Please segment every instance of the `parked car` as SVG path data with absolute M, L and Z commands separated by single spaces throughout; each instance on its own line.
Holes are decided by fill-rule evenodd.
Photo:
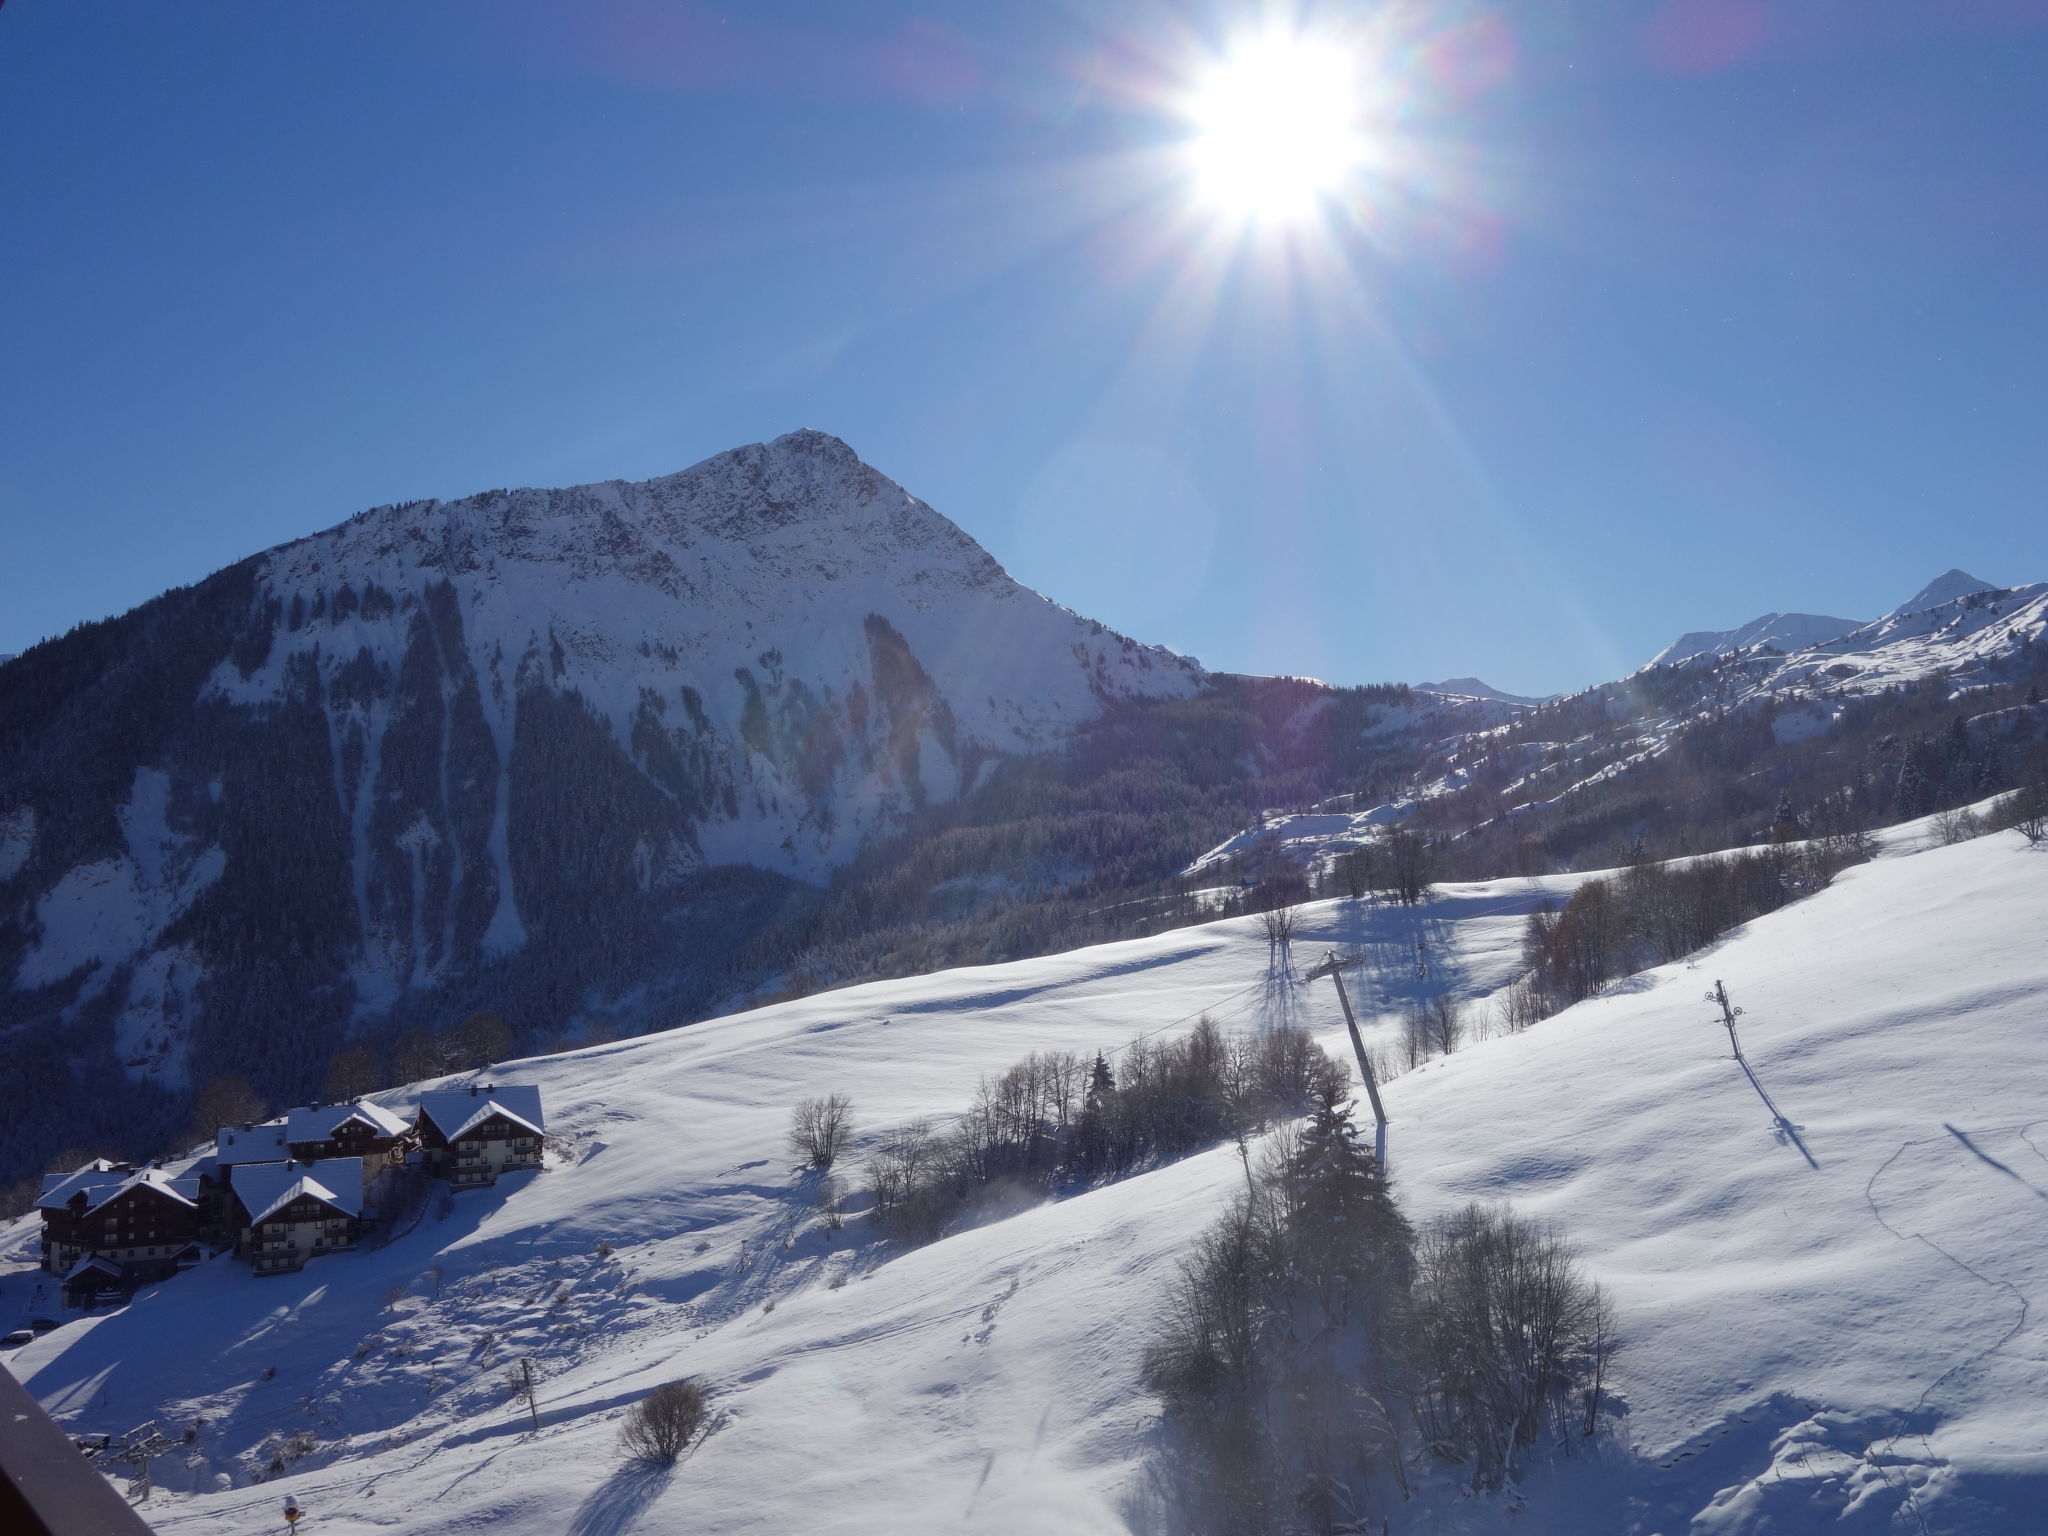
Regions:
M 30 1329 L 19 1329 L 0 1337 L 0 1348 L 12 1348 L 21 1346 L 33 1341 L 37 1335 Z
M 29 1326 L 33 1333 L 40 1335 L 54 1330 L 62 1325 L 61 1320 L 44 1317 L 31 1319 Z

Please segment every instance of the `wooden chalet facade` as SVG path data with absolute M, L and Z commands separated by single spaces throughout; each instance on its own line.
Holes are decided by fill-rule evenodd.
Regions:
M 67 1304 L 84 1305 L 168 1277 L 199 1262 L 198 1180 L 173 1176 L 156 1166 L 140 1168 L 98 1160 L 72 1173 L 47 1176 L 37 1204 L 42 1220 L 40 1265 L 44 1271 L 62 1277 Z
M 471 1084 L 467 1089 L 430 1093 L 421 1096 L 416 1123 L 420 1148 L 428 1170 L 445 1178 L 456 1189 L 493 1185 L 501 1173 L 540 1169 L 546 1130 L 539 1088 Z
M 360 1160 L 354 1157 L 307 1162 L 247 1164 L 237 1167 L 231 1193 L 236 1256 L 248 1261 L 257 1275 L 298 1271 L 311 1258 L 359 1245 L 363 1204 L 363 1173 Z

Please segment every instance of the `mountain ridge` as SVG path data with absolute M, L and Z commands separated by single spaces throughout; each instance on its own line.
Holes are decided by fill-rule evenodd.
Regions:
M 997 760 L 1053 750 L 1115 700 L 1188 697 L 1206 678 L 1198 664 L 1107 630 L 1019 585 L 969 536 L 826 434 L 808 430 L 728 451 L 670 476 L 376 507 L 25 653 L 0 672 L 0 833 L 0 1028 L 26 1029 L 59 1059 L 90 1061 L 160 1095 L 143 1124 L 175 1114 L 178 1096 L 221 1072 L 251 1072 L 277 1092 L 361 1030 L 406 1011 L 491 1006 L 562 1021 L 663 965 L 680 966 L 700 1010 L 729 986 L 723 957 L 779 912 L 799 916 L 814 889 L 873 839 L 971 788 Z M 60 1135 L 56 1106 L 24 1101 L 11 1134 Z

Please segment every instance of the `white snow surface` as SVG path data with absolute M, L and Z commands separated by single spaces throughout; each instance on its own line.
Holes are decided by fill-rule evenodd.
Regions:
M 1411 808 L 1407 803 L 1386 803 L 1361 811 L 1319 809 L 1266 816 L 1262 825 L 1248 828 L 1210 849 L 1180 872 L 1182 878 L 1194 878 L 1230 860 L 1243 860 L 1248 869 L 1290 868 L 1304 872 L 1332 854 L 1373 839 L 1381 828 L 1403 818 Z
M 1658 653 L 1645 666 L 1668 665 L 1698 657 L 1718 655 L 1768 644 L 1783 650 L 1797 650 L 1829 640 L 1861 627 L 1866 621 L 1810 614 L 1775 612 L 1760 617 L 1732 630 L 1689 632 Z
M 748 864 L 814 879 L 844 860 L 904 797 L 889 772 L 843 777 L 826 816 L 779 766 L 738 746 L 749 695 L 741 669 L 771 698 L 788 683 L 841 702 L 869 677 L 867 618 L 876 614 L 900 633 L 950 709 L 960 742 L 1005 751 L 1042 750 L 1097 714 L 1105 697 L 1192 693 L 1204 676 L 1196 662 L 1112 633 L 1020 585 L 957 526 L 862 462 L 843 441 L 806 429 L 718 455 L 680 473 L 647 481 L 492 492 L 462 500 L 381 507 L 266 555 L 258 581 L 286 609 L 333 599 L 340 586 L 410 594 L 443 579 L 458 592 L 464 643 L 504 763 L 522 674 L 577 691 L 632 752 L 632 721 L 646 699 L 657 700 L 671 723 L 685 720 L 688 688 L 717 734 L 728 776 L 744 786 L 736 815 L 718 814 L 697 830 L 703 861 Z M 229 699 L 258 706 L 281 696 L 288 667 L 311 656 L 329 683 L 363 652 L 396 669 L 416 615 L 403 605 L 278 629 L 268 661 L 248 676 L 223 663 L 211 686 Z M 374 799 L 378 740 L 387 721 L 330 700 L 337 733 L 363 731 L 366 784 L 342 787 L 345 803 Z M 930 751 L 922 765 L 933 798 L 951 798 L 961 787 Z M 494 923 L 494 947 L 515 947 L 524 929 L 509 908 Z M 492 854 L 503 865 L 502 795 Z
M 1662 754 L 1684 727 L 1724 712 L 1767 710 L 1774 738 L 1782 743 L 1824 734 L 1840 718 L 1842 701 L 1932 679 L 1940 679 L 1952 700 L 1986 685 L 2010 679 L 2013 660 L 2048 639 L 2048 582 L 2005 589 L 1974 590 L 1930 607 L 1895 614 L 1784 655 L 1761 639 L 1715 668 L 1707 662 L 1727 653 L 1712 649 L 1695 660 L 1702 683 L 1701 693 L 1672 707 L 1652 706 L 1646 693 L 1625 681 L 1601 687 L 1610 720 L 1633 719 L 1637 735 L 1621 758 L 1606 758 L 1579 777 L 1559 779 L 1551 770 L 1577 768 L 1587 742 L 1523 743 L 1525 776 L 1506 785 L 1506 795 L 1521 794 L 1538 774 L 1547 775 L 1548 793 L 1510 806 L 1510 814 L 1557 804 L 1577 790 L 1623 773 Z M 1419 792 L 1426 797 L 1465 782 L 1456 770 Z M 1940 591 L 1946 576 L 1925 590 Z
M 1254 920 L 1237 920 L 1025 962 L 862 986 L 615 1045 L 494 1068 L 495 1080 L 537 1085 L 571 1150 L 546 1170 L 466 1194 L 387 1247 L 316 1259 L 302 1274 L 258 1279 L 225 1258 L 19 1349 L 7 1363 L 65 1425 L 80 1432 L 207 1420 L 192 1448 L 162 1460 L 149 1518 L 164 1533 L 269 1532 L 287 1494 L 333 1534 L 1113 1532 L 1142 1470 L 1156 1406 L 1135 1382 L 1147 1327 L 1175 1263 L 1244 1177 L 1229 1146 L 902 1251 L 872 1239 L 861 1216 L 828 1234 L 782 1141 L 789 1105 L 809 1093 L 850 1092 L 863 1142 L 902 1120 L 960 1109 L 978 1079 L 1036 1048 L 1096 1049 L 1209 1011 L 1228 1027 L 1300 1019 L 1342 1049 L 1332 992 L 1272 965 Z M 1389 1512 L 1399 1533 L 2033 1533 L 2048 1505 L 2048 1101 L 2048 857 L 2008 832 L 1945 848 L 1911 826 L 1827 891 L 1740 929 L 1691 963 L 1651 970 L 1520 1035 L 1487 1040 L 1388 1084 L 1389 1158 L 1400 1198 L 1418 1220 L 1474 1200 L 1506 1200 L 1568 1232 L 1615 1299 L 1628 1336 L 1616 1386 L 1628 1409 L 1611 1440 L 1526 1482 L 1526 1501 L 1452 1498 L 1443 1472 Z M 1404 996 L 1434 986 L 1479 999 L 1515 973 L 1523 912 L 1576 883 L 1567 876 L 1449 887 L 1422 913 L 1333 902 L 1306 908 L 1296 970 L 1333 948 L 1363 952 L 1369 1029 L 1385 1032 Z M 717 1426 L 669 1476 L 638 1473 L 619 1460 L 619 1415 L 649 1387 L 687 1372 L 712 1387 Z M 506 1364 L 524 1355 L 542 1370 L 538 1432 L 501 1386 Z M 1719 977 L 1741 1006 L 1742 1065 L 1702 994 Z M 26 1305 L 32 1274 L 10 1273 L 0 1294 Z M 12 1259 L 32 1252 L 25 1223 L 6 1236 Z M 1413 975 L 1418 936 L 1433 959 L 1430 980 Z M 289 1470 L 250 1484 L 273 1453 Z
M 1475 677 L 1467 676 L 1414 685 L 1420 691 L 1532 706 L 1545 702 L 1552 695 L 1538 696 L 1518 695 L 1502 691 Z
M 1941 605 L 1972 594 L 1997 590 L 1993 585 L 1957 568 L 1951 568 L 1890 611 L 1885 617 L 1896 618 Z

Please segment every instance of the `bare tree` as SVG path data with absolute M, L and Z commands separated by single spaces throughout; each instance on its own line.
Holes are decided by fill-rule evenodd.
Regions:
M 1283 951 L 1288 949 L 1297 929 L 1300 908 L 1293 903 L 1275 907 L 1261 914 L 1261 924 L 1270 946 Z
M 1416 1001 L 1404 1014 L 1402 1045 L 1407 1065 L 1410 1069 L 1435 1056 L 1451 1054 L 1458 1049 L 1466 1034 L 1464 1014 L 1457 1002 L 1446 994 Z
M 1554 1011 L 1531 975 L 1524 975 L 1501 990 L 1495 997 L 1500 1027 L 1507 1033 L 1519 1032 L 1540 1021 Z
M 1405 828 L 1396 828 L 1384 836 L 1383 844 L 1387 865 L 1389 887 L 1397 900 L 1405 905 L 1417 905 L 1430 897 L 1435 861 L 1434 849 L 1420 834 Z
M 906 1215 L 940 1159 L 942 1149 L 928 1122 L 919 1119 L 895 1130 L 883 1138 L 867 1161 L 866 1170 L 877 1219 L 891 1225 Z
M 453 1061 L 447 1043 L 424 1029 L 415 1029 L 401 1035 L 391 1048 L 390 1058 L 394 1075 L 402 1082 L 410 1082 L 440 1076 L 452 1069 Z
M 261 1121 L 267 1112 L 265 1104 L 255 1093 L 246 1079 L 239 1075 L 224 1075 L 213 1078 L 200 1088 L 194 1099 L 193 1139 L 211 1141 L 220 1127 Z
M 479 1010 L 471 1013 L 454 1032 L 448 1051 L 452 1065 L 461 1070 L 478 1069 L 510 1056 L 516 1046 L 516 1038 L 508 1025 L 495 1013 Z
M 1938 842 L 1947 846 L 1970 840 L 1982 834 L 1985 828 L 1967 806 L 1938 812 L 1933 820 L 1932 829 Z
M 2008 803 L 2011 807 L 2012 825 L 2024 835 L 2030 844 L 2039 845 L 2048 841 L 2048 780 L 2025 786 L 2014 794 Z
M 1619 1347 L 1607 1301 L 1579 1266 L 1575 1250 L 1551 1229 L 1505 1210 L 1472 1205 L 1429 1226 L 1417 1244 L 1409 1354 L 1415 1416 L 1426 1451 L 1444 1460 L 1471 1465 L 1474 1488 L 1498 1487 L 1547 1429 L 1560 1440 L 1581 1424 L 1595 1426 L 1608 1362 Z
M 629 1457 L 665 1466 L 673 1466 L 701 1428 L 706 1415 L 705 1396 L 696 1379 L 687 1377 L 658 1386 L 629 1410 L 620 1437 Z
M 369 1046 L 361 1044 L 345 1048 L 330 1059 L 323 1082 L 322 1095 L 332 1102 L 353 1100 L 384 1085 L 384 1069 L 377 1055 Z
M 1369 844 L 1341 853 L 1335 858 L 1333 874 L 1351 900 L 1358 900 L 1378 889 L 1380 880 L 1378 853 L 1374 845 Z
M 788 1141 L 790 1148 L 814 1167 L 828 1170 L 850 1145 L 852 1130 L 852 1102 L 846 1094 L 836 1093 L 804 1100 L 792 1109 Z

